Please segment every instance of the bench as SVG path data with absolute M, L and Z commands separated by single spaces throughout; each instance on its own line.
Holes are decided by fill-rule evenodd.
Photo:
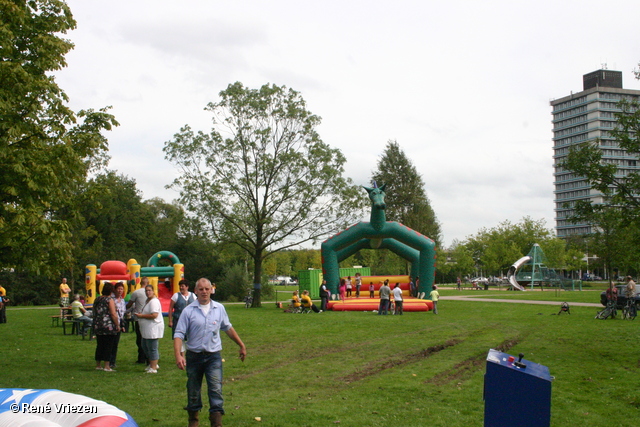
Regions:
M 50 317 L 52 322 L 51 326 L 60 326 L 60 321 L 63 320 L 69 320 L 72 318 L 72 314 L 66 314 L 64 315 L 51 315 Z
M 82 335 L 82 339 L 84 340 L 86 335 L 84 328 L 84 322 L 80 320 L 71 318 L 62 320 L 63 330 L 63 335 L 67 335 L 66 329 L 67 325 L 71 325 L 70 335 Z M 93 336 L 93 325 L 91 325 L 88 332 L 89 340 L 92 340 Z

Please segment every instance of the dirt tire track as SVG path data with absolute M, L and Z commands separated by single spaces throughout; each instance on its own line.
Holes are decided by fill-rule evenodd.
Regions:
M 426 384 L 436 384 L 440 386 L 453 382 L 457 382 L 468 379 L 478 371 L 482 370 L 486 360 L 486 352 L 482 352 L 456 364 L 450 369 L 439 373 L 422 382 Z M 506 352 L 520 342 L 521 338 L 512 338 L 504 341 L 498 345 L 495 349 L 502 352 Z
M 459 339 L 450 339 L 444 343 L 429 347 L 426 349 L 413 354 L 405 355 L 400 358 L 380 364 L 371 361 L 367 366 L 347 376 L 339 378 L 339 380 L 349 383 L 363 379 L 377 374 L 387 369 L 405 365 L 430 357 L 432 354 L 437 353 L 445 349 L 457 345 L 464 340 Z

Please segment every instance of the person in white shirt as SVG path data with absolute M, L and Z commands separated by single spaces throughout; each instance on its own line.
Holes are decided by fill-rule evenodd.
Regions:
M 149 361 L 149 366 L 144 370 L 148 373 L 157 374 L 159 356 L 158 343 L 159 339 L 163 337 L 164 327 L 161 304 L 159 300 L 155 295 L 153 286 L 147 285 L 145 289 L 147 300 L 141 311 L 136 313 L 142 337 L 142 346 Z
M 394 315 L 402 315 L 403 313 L 403 303 L 402 290 L 399 283 L 396 283 L 394 288 L 393 291 L 393 295 L 395 307 Z

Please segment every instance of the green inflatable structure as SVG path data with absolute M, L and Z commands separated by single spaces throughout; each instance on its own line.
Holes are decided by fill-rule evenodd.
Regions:
M 329 289 L 333 295 L 337 295 L 340 278 L 339 273 L 339 262 L 347 258 L 362 249 L 387 249 L 411 263 L 411 276 L 414 281 L 418 279 L 418 295 L 423 298 L 431 292 L 435 277 L 435 241 L 397 222 L 387 222 L 385 213 L 386 205 L 384 200 L 386 184 L 379 187 L 374 184 L 374 188 L 363 187 L 368 191 L 372 206 L 370 222 L 361 222 L 331 237 L 322 243 L 321 248 L 323 274 Z

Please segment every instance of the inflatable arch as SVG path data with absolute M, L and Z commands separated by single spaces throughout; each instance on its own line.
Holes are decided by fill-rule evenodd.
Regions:
M 50 389 L 45 390 L 9 388 L 11 389 L 0 389 L 0 426 L 25 427 L 117 427 L 137 427 L 138 425 L 129 414 L 105 402 L 90 398 L 86 396 Z
M 385 213 L 386 205 L 384 201 L 386 184 L 378 188 L 374 183 L 374 188 L 363 187 L 368 191 L 372 206 L 370 222 L 361 222 L 331 237 L 322 243 L 321 248 L 323 275 L 329 289 L 333 295 L 338 293 L 339 279 L 339 262 L 347 258 L 362 249 L 388 249 L 411 263 L 411 275 L 414 279 L 419 277 L 418 292 L 421 297 L 429 294 L 432 289 L 435 277 L 435 241 L 397 222 L 387 222 Z

